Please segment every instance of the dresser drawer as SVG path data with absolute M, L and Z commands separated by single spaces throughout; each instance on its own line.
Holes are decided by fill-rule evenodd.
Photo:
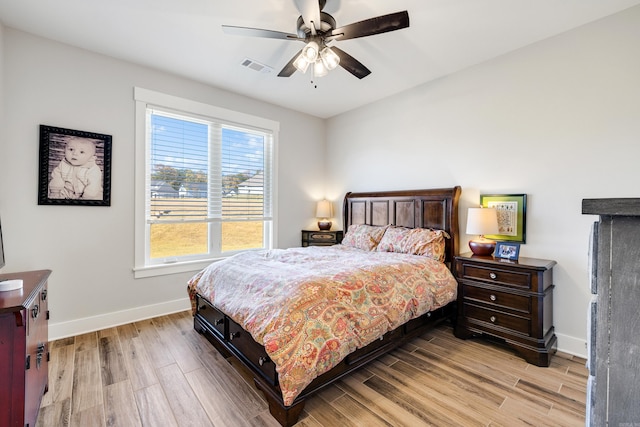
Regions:
M 522 271 L 524 272 L 511 271 L 490 266 L 482 266 L 471 264 L 462 264 L 462 278 L 467 279 L 483 281 L 489 283 L 494 283 L 506 286 L 517 288 L 531 289 L 531 274 L 528 272 Z
M 465 285 L 462 290 L 465 301 L 475 301 L 484 303 L 492 306 L 504 308 L 528 314 L 531 312 L 531 301 L 530 297 L 478 287 L 475 286 Z
M 531 322 L 529 318 L 509 314 L 499 311 L 477 306 L 470 304 L 464 304 L 463 311 L 468 323 L 482 323 L 487 329 L 501 328 L 505 329 L 529 336 L 531 328 Z
M 262 373 L 264 378 L 269 381 L 272 385 L 276 385 L 277 376 L 274 364 L 267 354 L 263 346 L 256 343 L 252 336 L 239 325 L 232 320 L 228 318 L 229 330 L 228 343 L 240 352 L 244 359 Z
M 197 313 L 205 319 L 214 329 L 214 331 L 218 333 L 220 337 L 225 337 L 225 315 L 220 311 L 213 307 L 209 302 L 198 295 L 196 300 L 197 306 Z

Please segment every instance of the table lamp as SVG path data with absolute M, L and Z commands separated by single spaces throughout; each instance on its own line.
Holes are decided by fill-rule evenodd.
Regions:
M 318 219 L 318 226 L 320 230 L 331 230 L 332 223 L 329 219 L 333 217 L 333 207 L 331 202 L 325 199 L 320 201 L 317 203 L 316 216 Z
M 468 211 L 466 234 L 478 235 L 478 237 L 469 241 L 469 247 L 474 255 L 485 256 L 490 256 L 493 252 L 495 248 L 495 241 L 484 238 L 484 234 L 498 234 L 497 210 L 493 208 L 469 208 Z

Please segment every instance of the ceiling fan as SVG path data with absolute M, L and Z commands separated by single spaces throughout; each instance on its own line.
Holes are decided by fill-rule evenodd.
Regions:
M 322 11 L 327 0 L 294 0 L 301 15 L 297 20 L 297 34 L 254 28 L 223 25 L 223 30 L 226 34 L 279 39 L 305 42 L 305 46 L 285 65 L 278 75 L 280 77 L 290 77 L 297 70 L 305 73 L 308 67 L 312 66 L 314 76 L 321 77 L 339 65 L 357 78 L 361 79 L 372 73 L 367 67 L 347 53 L 333 45 L 329 46 L 332 42 L 374 35 L 409 27 L 409 17 L 407 11 L 397 12 L 368 19 L 337 28 L 335 19 L 330 15 Z

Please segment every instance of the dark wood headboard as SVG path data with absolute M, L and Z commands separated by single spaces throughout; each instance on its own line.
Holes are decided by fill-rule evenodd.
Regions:
M 458 254 L 459 247 L 458 203 L 461 192 L 461 186 L 456 186 L 452 188 L 355 193 L 350 192 L 345 195 L 343 209 L 344 221 L 343 223 L 345 234 L 351 224 L 364 224 L 380 226 L 385 225 L 392 225 L 413 228 L 425 228 L 440 229 L 445 231 L 452 237 L 446 240 L 445 261 L 449 262 L 453 261 L 453 256 Z

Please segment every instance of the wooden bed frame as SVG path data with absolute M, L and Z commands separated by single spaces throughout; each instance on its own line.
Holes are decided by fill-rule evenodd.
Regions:
M 234 356 L 253 373 L 255 385 L 263 392 L 268 402 L 270 413 L 282 426 L 290 426 L 296 423 L 308 396 L 383 354 L 387 353 L 447 319 L 455 319 L 455 301 L 446 306 L 417 318 L 386 334 L 378 340 L 352 353 L 332 369 L 314 380 L 295 400 L 289 407 L 284 405 L 276 371 L 263 346 L 255 342 L 249 333 L 223 313 L 219 311 L 200 295 L 196 295 L 196 313 L 194 319 L 194 328 L 205 336 L 225 357 Z M 405 191 L 350 193 L 345 194 L 343 209 L 345 233 L 351 224 L 385 225 L 389 224 L 413 228 L 429 228 L 445 230 L 451 238 L 446 240 L 445 261 L 450 264 L 454 256 L 458 254 L 458 202 L 461 191 L 460 186 L 451 188 Z

